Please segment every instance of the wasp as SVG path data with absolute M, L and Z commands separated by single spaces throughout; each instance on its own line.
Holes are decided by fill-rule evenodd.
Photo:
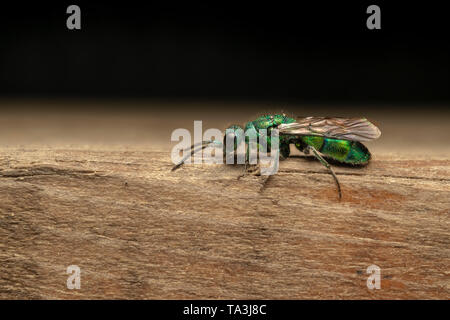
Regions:
M 337 187 L 339 199 L 343 198 L 340 183 L 334 171 L 326 159 L 331 159 L 337 162 L 353 165 L 364 166 L 368 164 L 371 158 L 371 154 L 366 146 L 361 143 L 379 138 L 381 134 L 379 129 L 365 118 L 312 117 L 303 117 L 295 118 L 289 117 L 284 114 L 261 115 L 257 120 L 247 122 L 244 130 L 235 130 L 243 128 L 238 125 L 232 125 L 227 128 L 235 131 L 234 150 L 245 140 L 248 144 L 247 136 L 241 133 L 251 130 L 259 135 L 259 129 L 271 130 L 275 128 L 279 130 L 279 153 L 281 159 L 290 157 L 290 145 L 292 144 L 301 152 L 305 154 L 312 154 L 329 172 L 333 177 Z M 215 140 L 204 141 L 199 144 L 195 144 L 190 147 L 191 152 L 172 168 L 172 172 L 180 167 L 193 154 L 209 146 L 223 147 L 225 153 L 225 137 L 223 143 Z M 265 137 L 268 150 L 270 152 L 270 136 Z

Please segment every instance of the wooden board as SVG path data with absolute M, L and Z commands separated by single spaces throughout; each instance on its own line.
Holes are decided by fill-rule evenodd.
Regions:
M 64 148 L 18 146 L 1 149 L 0 156 L 0 299 L 87 299 L 119 298 L 134 299 L 394 299 L 448 299 L 450 291 L 450 225 L 450 162 L 447 157 L 401 156 L 379 151 L 367 168 L 334 167 L 343 186 L 343 199 L 339 203 L 333 179 L 316 160 L 299 156 L 281 162 L 279 174 L 269 177 L 248 175 L 241 178 L 242 168 L 238 166 L 214 165 L 188 165 L 172 173 L 169 152 L 142 149 L 78 147 L 68 146 Z M 69 290 L 66 286 L 68 265 L 78 265 L 81 270 L 81 290 Z M 374 264 L 381 268 L 381 290 L 368 290 L 366 268 Z

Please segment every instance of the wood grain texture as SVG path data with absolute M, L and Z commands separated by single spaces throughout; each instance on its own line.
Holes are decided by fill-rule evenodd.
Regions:
M 151 299 L 398 299 L 448 299 L 450 291 L 450 162 L 447 157 L 399 156 L 388 153 L 377 153 L 370 165 L 364 168 L 334 167 L 343 186 L 343 200 L 339 203 L 333 180 L 319 163 L 306 157 L 297 156 L 282 162 L 278 174 L 270 177 L 248 175 L 239 179 L 242 167 L 219 165 L 190 165 L 170 173 L 172 165 L 168 151 L 80 148 L 15 147 L 2 149 L 0 155 L 0 298 L 75 299 L 102 298 Z M 81 290 L 67 290 L 66 267 L 75 264 L 81 267 Z M 381 268 L 381 290 L 368 290 L 366 268 L 373 263 Z

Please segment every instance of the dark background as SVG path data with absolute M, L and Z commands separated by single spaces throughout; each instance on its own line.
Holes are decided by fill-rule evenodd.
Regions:
M 192 2 L 163 4 L 126 1 L 119 3 L 84 1 L 49 3 L 41 1 L 16 5 L 2 4 L 0 27 L 0 98 L 129 98 L 245 100 L 292 102 L 352 104 L 368 103 L 404 106 L 426 104 L 440 106 L 450 103 L 450 83 L 448 13 L 441 4 L 428 2 L 417 5 L 406 2 L 386 3 L 382 2 L 328 3 L 258 3 L 224 2 L 198 3 Z M 81 30 L 67 30 L 66 25 L 66 9 L 71 3 L 81 6 Z M 366 7 L 374 3 L 381 7 L 381 30 L 367 30 L 366 25 Z

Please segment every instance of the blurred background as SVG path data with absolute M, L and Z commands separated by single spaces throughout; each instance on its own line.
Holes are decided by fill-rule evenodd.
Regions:
M 192 129 L 193 120 L 204 120 L 204 128 L 215 127 L 222 128 L 233 122 L 242 123 L 266 112 L 280 112 L 300 116 L 316 115 L 331 116 L 368 117 L 381 127 L 384 136 L 373 147 L 382 150 L 419 152 L 449 150 L 450 63 L 447 18 L 445 9 L 437 4 L 377 3 L 381 9 L 381 30 L 366 29 L 367 8 L 373 2 L 304 4 L 272 3 L 265 4 L 219 3 L 161 3 L 86 1 L 49 3 L 39 2 L 3 5 L 0 16 L 0 145 L 5 146 L 32 145 L 96 145 L 159 148 L 171 147 L 170 134 L 177 127 Z M 71 3 L 81 7 L 81 30 L 67 30 L 66 25 L 66 9 Z

